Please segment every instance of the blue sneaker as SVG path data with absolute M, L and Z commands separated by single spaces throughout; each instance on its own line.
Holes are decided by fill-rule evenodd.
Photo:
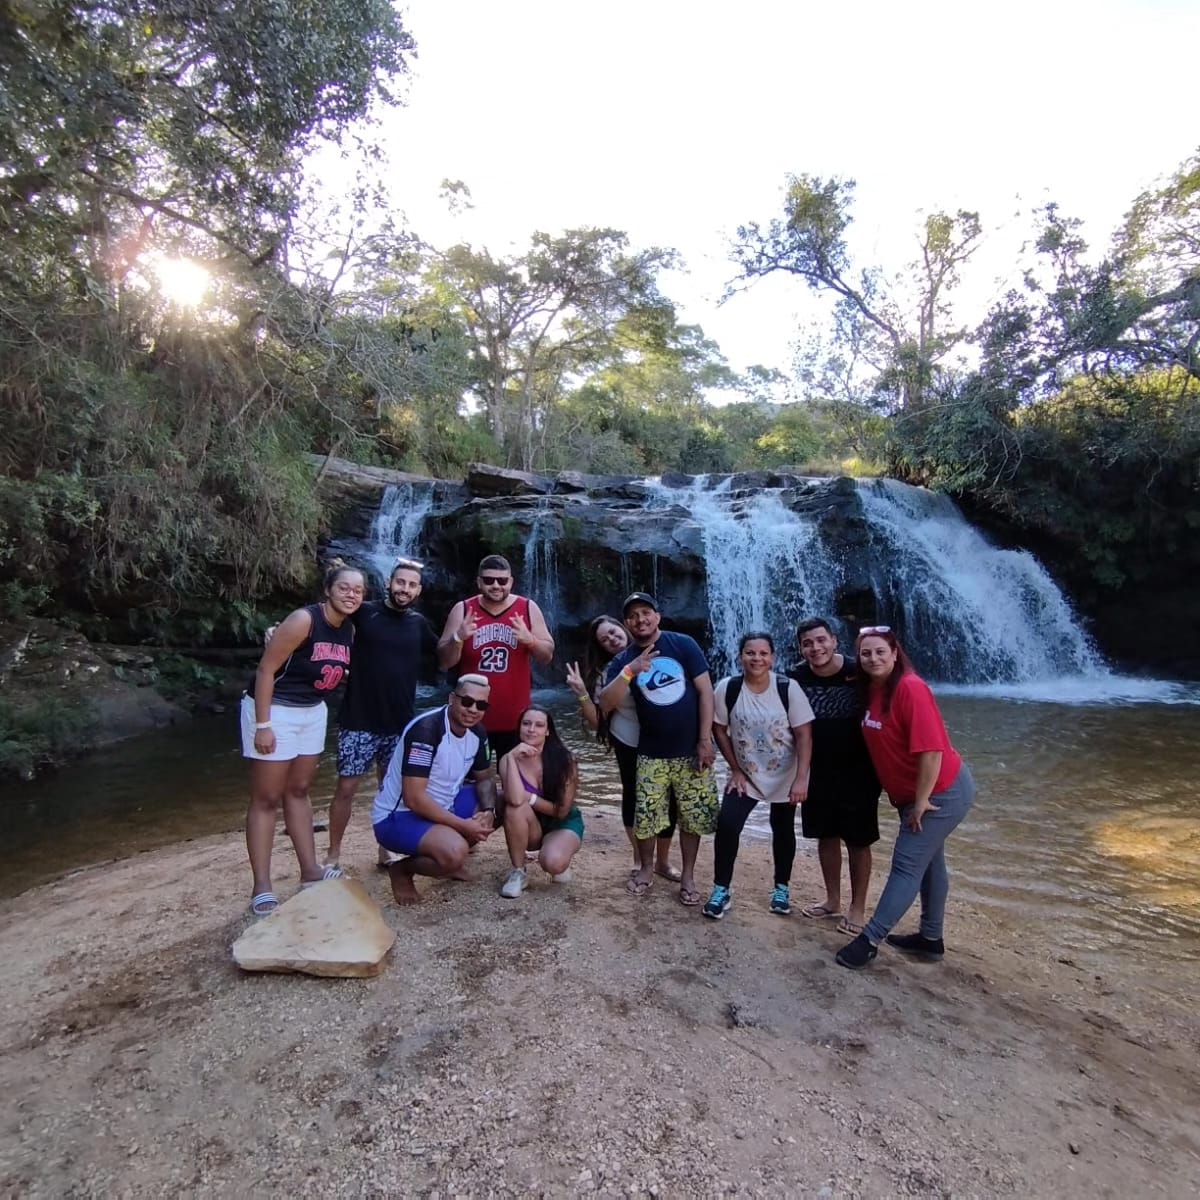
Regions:
M 720 885 L 715 885 L 709 899 L 702 910 L 704 916 L 716 920 L 722 919 L 726 912 L 731 907 L 732 899 L 730 889 Z
M 770 912 L 781 915 L 789 915 L 791 911 L 788 886 L 783 884 L 776 884 L 772 892 L 769 906 Z

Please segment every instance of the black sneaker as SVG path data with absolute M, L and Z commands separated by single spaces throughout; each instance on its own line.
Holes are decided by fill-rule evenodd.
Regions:
M 863 969 L 877 956 L 877 949 L 864 934 L 860 934 L 836 953 L 835 957 L 838 964 L 853 970 Z
M 886 939 L 889 945 L 925 961 L 939 961 L 944 957 L 945 949 L 943 939 L 928 939 L 917 933 L 906 935 L 888 935 Z

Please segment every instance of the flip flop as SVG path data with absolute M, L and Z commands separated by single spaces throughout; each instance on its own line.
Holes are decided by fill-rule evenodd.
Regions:
M 680 904 L 687 907 L 697 906 L 701 903 L 703 898 L 700 892 L 680 887 L 678 896 Z
M 302 881 L 300 885 L 300 890 L 306 890 L 316 886 L 322 882 L 346 877 L 346 872 L 336 866 L 327 865 L 323 869 L 323 875 L 321 879 L 308 881 Z
M 823 902 L 818 902 L 805 906 L 801 911 L 802 916 L 812 919 L 828 919 L 841 916 L 840 912 L 829 909 L 827 905 Z
M 677 884 L 681 880 L 682 876 L 681 871 L 672 865 L 669 865 L 665 868 L 656 865 L 654 869 L 655 874 Z
M 625 885 L 625 891 L 629 894 L 635 896 L 644 896 L 651 888 L 652 884 L 652 880 L 639 880 L 631 876 Z
M 857 936 L 863 932 L 864 925 L 855 923 L 843 918 L 837 926 L 837 932 L 851 936 Z
M 279 900 L 273 892 L 266 892 L 253 896 L 251 903 L 251 912 L 256 916 L 261 917 L 266 916 L 277 910 L 279 906 Z

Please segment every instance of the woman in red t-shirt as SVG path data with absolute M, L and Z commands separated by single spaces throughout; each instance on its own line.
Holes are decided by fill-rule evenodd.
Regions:
M 836 954 L 837 963 L 855 970 L 864 967 L 877 955 L 877 945 L 885 939 L 892 946 L 925 959 L 940 959 L 944 954 L 942 928 L 949 883 L 944 853 L 944 841 L 968 813 L 976 794 L 971 772 L 951 744 L 929 686 L 917 674 L 889 626 L 863 627 L 858 636 L 856 654 L 866 689 L 863 733 L 876 773 L 901 819 L 889 876 L 872 917 L 859 935 Z M 906 935 L 889 933 L 920 894 L 922 914 L 918 933 Z

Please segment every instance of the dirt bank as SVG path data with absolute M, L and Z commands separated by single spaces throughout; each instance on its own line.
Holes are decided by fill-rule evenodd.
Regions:
M 841 936 L 804 919 L 767 914 L 767 848 L 744 849 L 731 914 L 718 924 L 681 907 L 664 879 L 641 901 L 621 891 L 627 851 L 612 813 L 589 818 L 589 838 L 571 885 L 537 884 L 515 903 L 496 894 L 505 867 L 500 843 L 483 847 L 479 883 L 430 885 L 419 909 L 384 908 L 400 935 L 386 974 L 371 982 L 240 975 L 229 961 L 249 883 L 239 836 L 216 837 L 88 870 L 0 905 L 0 1193 L 17 1195 L 310 1194 L 560 1195 L 901 1194 L 1108 1196 L 1194 1194 L 1199 1188 L 1200 1014 L 1168 975 L 1145 981 L 1137 969 L 1101 979 L 1056 956 L 1052 929 L 1038 927 L 1020 944 L 981 913 L 954 908 L 946 938 L 956 949 L 942 965 L 916 965 L 884 951 L 872 969 L 855 975 L 832 963 Z M 389 897 L 360 814 L 345 857 L 382 903 Z M 279 841 L 277 883 L 289 895 L 297 873 Z M 816 868 L 801 861 L 799 896 Z

